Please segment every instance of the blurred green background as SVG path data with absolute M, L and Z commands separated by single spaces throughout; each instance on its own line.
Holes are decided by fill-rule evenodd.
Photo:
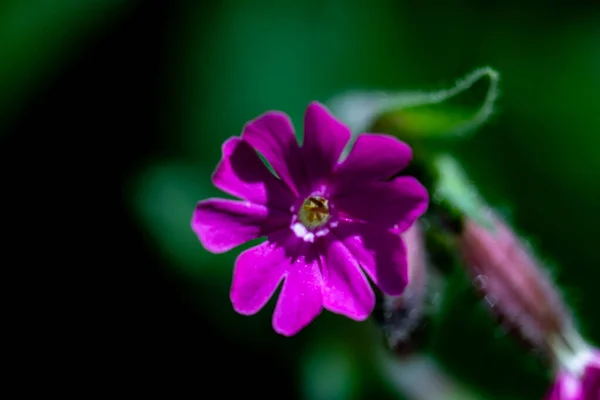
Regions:
M 583 333 L 591 342 L 600 343 L 600 320 L 596 287 L 600 277 L 600 254 L 597 250 L 600 195 L 600 2 L 454 1 L 226 1 L 4 0 L 0 4 L 0 127 L 5 172 L 11 168 L 9 153 L 28 154 L 43 162 L 47 175 L 63 176 L 71 189 L 81 181 L 70 174 L 89 171 L 116 190 L 103 208 L 111 222 L 102 253 L 112 260 L 101 271 L 115 286 L 104 294 L 118 305 L 105 321 L 119 351 L 113 360 L 124 376 L 108 376 L 107 383 L 122 379 L 144 391 L 159 384 L 197 391 L 196 397 L 211 391 L 264 398 L 325 400 L 409 398 L 388 375 L 380 351 L 384 343 L 372 321 L 357 323 L 326 313 L 294 338 L 281 338 L 271 328 L 272 303 L 251 319 L 233 313 L 228 294 L 233 262 L 239 250 L 215 257 L 201 247 L 188 225 L 196 201 L 219 194 L 209 181 L 224 139 L 240 133 L 243 123 L 272 108 L 289 113 L 299 131 L 305 107 L 312 100 L 326 101 L 347 90 L 434 90 L 445 88 L 476 67 L 490 65 L 501 73 L 500 96 L 493 119 L 455 151 L 481 192 L 527 236 L 553 267 L 553 274 L 577 316 Z M 549 384 L 549 371 L 494 324 L 460 272 L 450 282 L 428 351 L 450 377 L 481 399 L 541 399 Z M 106 189 L 99 185 L 89 191 L 101 197 Z M 414 376 L 400 367 L 395 373 Z

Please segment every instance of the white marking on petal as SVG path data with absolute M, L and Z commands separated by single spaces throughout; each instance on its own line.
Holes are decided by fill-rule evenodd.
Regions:
M 297 222 L 293 224 L 292 223 L 291 228 L 292 230 L 298 238 L 300 238 L 307 242 L 314 242 L 315 237 L 315 233 L 309 232 L 307 228 L 301 223 Z
M 320 237 L 324 236 L 329 233 L 329 229 L 326 228 L 318 231 L 317 231 L 315 235 L 318 237 Z
M 308 233 L 308 231 L 306 227 L 301 223 L 297 222 L 298 223 L 294 223 L 291 227 L 292 231 L 296 234 L 297 237 L 302 238 Z

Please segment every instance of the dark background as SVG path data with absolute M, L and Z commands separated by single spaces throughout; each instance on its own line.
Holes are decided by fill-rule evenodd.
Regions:
M 600 339 L 595 283 L 600 278 L 597 246 L 600 194 L 600 112 L 600 8 L 597 2 L 545 3 L 459 1 L 450 3 L 401 1 L 351 2 L 225 2 L 206 4 L 188 1 L 40 1 L 5 1 L 0 7 L 0 145 L 3 181 L 16 193 L 24 214 L 6 212 L 19 223 L 15 235 L 28 246 L 20 253 L 25 266 L 40 254 L 48 266 L 35 278 L 50 275 L 78 294 L 68 296 L 69 321 L 93 320 L 80 337 L 72 339 L 95 365 L 110 359 L 110 368 L 98 368 L 104 387 L 121 382 L 141 393 L 152 393 L 158 386 L 205 395 L 217 389 L 219 395 L 317 399 L 402 398 L 379 371 L 377 329 L 369 322 L 358 324 L 327 313 L 294 338 L 281 338 L 269 327 L 272 303 L 255 318 L 235 315 L 227 297 L 236 251 L 218 257 L 205 252 L 188 227 L 195 201 L 218 194 L 208 179 L 219 158 L 222 140 L 237 134 L 246 121 L 271 108 L 288 112 L 299 130 L 304 107 L 312 100 L 324 101 L 347 89 L 434 90 L 448 86 L 474 68 L 489 64 L 501 73 L 501 94 L 496 117 L 456 151 L 486 198 L 504 212 L 550 261 L 555 278 L 578 316 L 583 333 L 594 343 Z M 483 398 L 540 399 L 550 382 L 549 370 L 498 330 L 460 276 L 448 295 L 441 333 L 429 350 L 442 368 Z

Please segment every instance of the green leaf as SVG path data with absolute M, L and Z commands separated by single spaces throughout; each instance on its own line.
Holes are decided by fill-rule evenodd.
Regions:
M 461 136 L 474 130 L 489 119 L 493 112 L 494 103 L 498 95 L 498 73 L 490 67 L 484 67 L 476 70 L 460 80 L 451 88 L 432 92 L 404 92 L 394 93 L 372 92 L 351 92 L 332 99 L 329 103 L 333 113 L 349 125 L 355 134 L 367 131 L 375 131 L 395 134 L 410 143 L 418 139 L 440 138 Z

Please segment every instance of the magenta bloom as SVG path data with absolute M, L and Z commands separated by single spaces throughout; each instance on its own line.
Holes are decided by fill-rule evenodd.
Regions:
M 556 381 L 551 391 L 545 400 L 600 400 L 600 352 L 595 351 L 591 359 L 586 364 L 584 368 L 580 374 L 576 374 L 565 372 L 560 372 L 557 376 Z
M 266 304 L 280 283 L 284 281 L 273 317 L 273 328 L 279 333 L 287 336 L 294 335 L 316 317 L 323 308 L 356 320 L 365 320 L 374 307 L 375 296 L 363 270 L 381 290 L 390 295 L 400 295 L 407 282 L 406 251 L 399 234 L 409 228 L 427 209 L 428 195 L 423 186 L 412 177 L 403 176 L 390 179 L 407 166 L 412 156 L 411 148 L 389 135 L 361 134 L 345 161 L 338 162 L 342 151 L 350 139 L 350 130 L 338 121 L 320 103 L 311 103 L 305 113 L 303 146 L 298 146 L 289 116 L 280 112 L 269 112 L 250 122 L 245 126 L 241 137 L 231 137 L 223 144 L 223 158 L 213 174 L 213 184 L 225 192 L 243 200 L 208 199 L 198 203 L 192 219 L 192 227 L 207 250 L 216 253 L 225 252 L 247 241 L 266 236 L 266 242 L 241 253 L 236 260 L 230 296 L 235 310 L 244 315 L 255 314 Z M 256 153 L 263 155 L 278 176 L 273 175 Z

